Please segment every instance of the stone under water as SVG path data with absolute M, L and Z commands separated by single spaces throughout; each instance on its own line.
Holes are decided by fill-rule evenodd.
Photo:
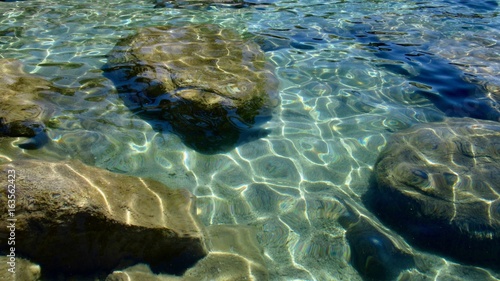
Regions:
M 41 266 L 43 275 L 48 278 L 52 276 L 94 275 L 98 273 L 109 273 L 118 266 L 128 266 L 138 263 L 148 263 L 155 272 L 166 272 L 181 273 L 207 254 L 203 233 L 203 227 L 196 217 L 195 210 L 195 198 L 186 190 L 173 190 L 156 181 L 112 173 L 108 171 L 88 166 L 76 161 L 58 162 L 53 163 L 34 160 L 19 160 L 0 166 L 1 175 L 5 178 L 14 171 L 16 187 L 13 192 L 8 188 L 1 188 L 0 193 L 1 206 L 8 206 L 7 195 L 15 194 L 15 256 L 28 258 Z M 5 211 L 0 214 L 0 236 L 9 236 L 8 220 L 9 212 Z M 8 244 L 3 242 L 0 246 L 0 254 L 9 254 Z
M 132 110 L 136 110 L 147 120 L 158 125 L 159 120 L 166 121 L 173 131 L 179 135 L 185 144 L 203 153 L 214 153 L 230 150 L 240 143 L 267 135 L 267 131 L 260 129 L 259 125 L 270 119 L 273 108 L 279 105 L 278 90 L 278 81 L 273 72 L 272 66 L 266 61 L 266 57 L 257 44 L 232 30 L 211 24 L 199 24 L 178 27 L 172 26 L 151 27 L 139 29 L 135 34 L 120 40 L 108 55 L 108 62 L 103 68 L 105 76 L 112 80 L 121 96 Z
M 36 76 L 28 74 L 23 71 L 23 66 L 20 61 L 13 59 L 0 59 L 0 87 L 2 90 L 0 94 L 0 137 L 25 137 L 30 139 L 20 144 L 20 147 L 26 149 L 33 149 L 38 148 L 46 144 L 50 140 L 46 134 L 43 120 L 48 116 L 48 109 L 39 96 L 46 92 L 52 91 L 56 88 L 50 82 Z
M 421 124 L 393 135 L 380 155 L 374 168 L 373 186 L 364 198 L 369 206 L 382 218 L 406 236 L 408 240 L 428 250 L 438 252 L 457 260 L 473 264 L 495 267 L 500 266 L 500 124 L 496 122 L 467 119 L 450 118 L 444 122 Z
M 105 281 L 141 281 L 145 280 L 156 281 L 188 281 L 211 280 L 217 281 L 234 280 L 269 280 L 269 275 L 263 255 L 263 250 L 257 240 L 256 229 L 248 226 L 232 225 L 212 225 L 207 228 L 207 233 L 206 238 L 209 251 L 208 255 L 187 271 L 181 276 L 176 276 L 164 274 L 154 274 L 148 266 L 144 264 L 140 264 L 121 270 L 114 272 L 107 277 Z
M 345 211 L 339 219 L 339 223 L 346 229 L 346 238 L 350 248 L 350 261 L 352 265 L 360 274 L 366 280 L 395 280 L 403 270 L 411 268 L 415 266 L 413 255 L 409 247 L 400 238 L 394 237 L 388 233 L 370 219 L 359 214 L 355 209 L 344 202 Z

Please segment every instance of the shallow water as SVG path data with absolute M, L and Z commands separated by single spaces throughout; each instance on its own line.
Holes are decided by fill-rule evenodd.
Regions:
M 3 155 L 0 160 L 30 157 L 49 159 L 75 158 L 112 171 L 156 179 L 173 188 L 186 188 L 197 196 L 199 216 L 205 224 L 237 224 L 257 226 L 272 280 L 361 280 L 360 274 L 348 263 L 351 252 L 346 240 L 345 229 L 337 220 L 346 212 L 345 203 L 376 224 L 381 224 L 363 205 L 360 198 L 368 189 L 368 182 L 375 160 L 392 133 L 416 124 L 441 120 L 447 116 L 468 116 L 495 120 L 496 115 L 472 116 L 474 111 L 488 112 L 489 96 L 500 97 L 500 19 L 497 1 L 478 2 L 453 0 L 419 1 L 316 1 L 302 0 L 272 1 L 239 9 L 212 6 L 205 9 L 154 8 L 153 1 L 131 1 L 127 0 L 87 1 L 64 0 L 60 1 L 0 2 L 0 57 L 20 59 L 25 65 L 26 71 L 44 77 L 67 91 L 46 96 L 52 112 L 48 134 L 52 142 L 40 150 L 22 151 L 13 146 L 22 140 L 0 139 Z M 106 62 L 105 56 L 120 38 L 133 33 L 137 27 L 163 25 L 183 25 L 190 23 L 213 23 L 257 36 L 269 60 L 275 64 L 280 84 L 281 103 L 264 127 L 271 133 L 260 139 L 245 143 L 226 153 L 210 155 L 201 154 L 186 146 L 175 134 L 154 127 L 127 108 L 117 94 L 112 82 L 103 76 L 101 69 Z M 499 280 L 500 271 L 463 266 L 441 257 L 413 248 L 420 262 L 407 273 L 412 278 L 443 280 Z M 419 93 L 428 86 L 453 93 L 458 85 L 472 90 L 459 97 L 448 95 L 435 100 L 436 93 Z M 476 102 L 468 108 L 455 105 L 458 98 Z M 426 74 L 441 68 L 450 76 L 440 77 Z M 422 53 L 418 60 L 408 61 L 408 53 Z M 393 51 L 384 54 L 383 44 Z M 387 229 L 395 238 L 400 236 Z M 442 83 L 454 78 L 453 83 Z

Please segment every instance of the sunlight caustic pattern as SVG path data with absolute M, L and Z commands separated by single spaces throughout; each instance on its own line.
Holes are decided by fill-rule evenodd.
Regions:
M 391 241 L 400 241 L 398 234 L 386 228 L 362 203 L 362 197 L 369 188 L 369 180 L 379 154 L 387 146 L 391 136 L 414 125 L 445 120 L 445 114 L 426 98 L 415 93 L 425 86 L 410 81 L 405 75 L 421 71 L 414 66 L 377 57 L 369 45 L 358 40 L 369 31 L 384 40 L 431 53 L 476 76 L 488 90 L 489 98 L 498 98 L 498 63 L 495 54 L 498 50 L 498 18 L 493 11 L 476 12 L 470 7 L 439 0 L 430 3 L 401 1 L 278 1 L 272 5 L 239 9 L 214 8 L 207 10 L 165 8 L 154 10 L 151 1 L 110 0 L 89 5 L 70 0 L 56 1 L 21 1 L 0 6 L 0 56 L 19 59 L 26 65 L 26 71 L 43 77 L 68 91 L 46 97 L 55 107 L 48 124 L 48 135 L 53 141 L 40 150 L 19 152 L 11 139 L 0 139 L 2 163 L 19 157 L 76 158 L 86 163 L 117 172 L 157 180 L 173 188 L 190 190 L 197 198 L 197 212 L 204 225 L 234 224 L 255 226 L 258 240 L 262 245 L 271 280 L 362 280 L 350 262 L 353 252 L 345 236 L 354 223 L 344 226 L 338 221 L 348 212 L 344 202 L 357 210 L 358 220 L 394 237 Z M 197 24 L 202 23 L 217 24 L 256 39 L 266 52 L 266 58 L 275 64 L 279 80 L 281 104 L 273 113 L 273 118 L 263 126 L 271 132 L 268 136 L 239 146 L 227 153 L 204 155 L 190 149 L 168 128 L 142 120 L 124 105 L 111 82 L 102 76 L 101 67 L 106 63 L 105 56 L 119 39 L 132 34 L 140 27 Z M 465 267 L 437 255 L 412 250 L 422 263 L 402 274 L 407 277 L 427 279 L 456 278 L 457 272 L 469 279 L 499 280 L 500 274 L 486 269 Z M 453 181 L 451 201 L 459 199 L 457 191 L 473 183 L 471 179 L 461 175 L 461 165 L 446 168 L 447 177 L 429 174 L 430 181 Z M 169 208 L 154 191 L 148 192 L 156 223 L 164 225 L 170 220 L 161 213 Z M 484 199 L 490 219 L 499 211 L 499 193 L 491 182 L 481 187 L 491 196 Z M 119 215 L 134 223 L 132 211 L 136 198 L 132 196 Z M 438 165 L 437 160 L 422 156 L 425 165 Z M 455 205 L 450 221 L 456 221 L 458 210 Z M 93 178 L 87 178 L 95 187 L 100 187 Z M 466 201 L 473 192 L 462 194 Z M 252 262 L 243 263 L 251 270 Z M 148 185 L 139 183 L 147 191 Z

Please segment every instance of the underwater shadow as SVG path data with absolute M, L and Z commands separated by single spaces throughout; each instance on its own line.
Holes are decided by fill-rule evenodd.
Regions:
M 482 12 L 493 11 L 497 9 L 498 8 L 498 4 L 496 0 L 477 1 L 475 0 L 459 0 L 458 3 L 462 5 L 466 6 L 472 9 L 476 12 Z M 456 1 L 445 1 L 452 4 L 456 4 Z
M 416 125 L 409 129 L 393 134 L 377 159 L 370 177 L 368 190 L 361 198 L 364 205 L 386 225 L 400 234 L 413 246 L 420 250 L 443 256 L 456 262 L 499 270 L 500 260 L 500 202 L 498 198 L 498 174 L 500 166 L 496 164 L 498 157 L 495 153 L 500 143 L 500 127 L 497 122 L 485 121 L 467 118 L 450 118 L 445 122 L 439 122 Z M 432 160 L 432 165 L 427 164 Z
M 377 65 L 389 71 L 406 77 L 415 88 L 415 94 L 423 96 L 429 100 L 448 117 L 469 117 L 486 120 L 500 121 L 500 117 L 497 102 L 487 97 L 487 91 L 478 78 L 473 75 L 465 73 L 449 61 L 425 50 L 425 46 L 418 44 L 400 44 L 380 39 L 378 35 L 389 36 L 395 34 L 381 30 L 375 30 L 367 25 L 359 24 L 351 32 L 358 42 L 379 59 Z
M 268 136 L 272 131 L 258 126 L 272 119 L 270 116 L 262 117 L 258 124 L 249 125 L 239 124 L 231 121 L 230 112 L 224 117 L 226 125 L 222 126 L 218 125 L 221 120 L 215 121 L 215 119 L 205 112 L 198 112 L 194 114 L 186 113 L 185 116 L 167 112 L 169 110 L 152 111 L 142 110 L 134 110 L 136 116 L 150 124 L 155 131 L 162 133 L 172 133 L 178 136 L 186 146 L 203 154 L 215 154 L 228 152 L 239 146 Z M 121 95 L 123 100 L 128 98 Z
M 155 130 L 172 132 L 179 136 L 185 145 L 203 154 L 211 154 L 227 152 L 242 144 L 267 136 L 270 131 L 259 127 L 271 119 L 273 109 L 279 104 L 278 81 L 273 72 L 272 66 L 266 60 L 264 53 L 257 44 L 249 39 L 243 39 L 234 31 L 211 24 L 198 24 L 179 27 L 169 26 L 142 28 L 135 34 L 120 40 L 112 51 L 107 55 L 108 61 L 102 68 L 104 76 L 112 81 L 125 105 L 137 115 L 152 125 Z

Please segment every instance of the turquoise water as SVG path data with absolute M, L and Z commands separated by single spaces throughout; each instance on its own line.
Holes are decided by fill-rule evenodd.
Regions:
M 368 181 L 375 161 L 391 134 L 415 124 L 441 120 L 447 116 L 468 116 L 473 113 L 457 107 L 450 111 L 443 110 L 442 103 L 453 102 L 453 96 L 437 102 L 415 93 L 419 90 L 409 79 L 425 70 L 422 61 L 404 62 L 404 56 L 395 54 L 392 62 L 366 43 L 366 36 L 376 35 L 375 40 L 396 44 L 405 51 L 431 54 L 430 67 L 450 62 L 457 73 L 464 73 L 482 93 L 473 99 L 488 103 L 492 97 L 500 97 L 500 22 L 498 2 L 490 1 L 480 4 L 470 1 L 313 1 L 299 0 L 279 1 L 237 9 L 216 6 L 200 9 L 154 8 L 153 1 L 64 1 L 0 2 L 0 57 L 20 59 L 28 72 L 41 76 L 68 90 L 47 96 L 51 115 L 48 133 L 53 142 L 39 150 L 22 151 L 14 146 L 23 140 L 1 139 L 2 156 L 0 160 L 33 157 L 48 159 L 75 159 L 116 172 L 156 179 L 173 188 L 187 188 L 197 197 L 198 213 L 204 224 L 235 224 L 256 226 L 272 280 L 361 280 L 360 274 L 348 263 L 351 253 L 345 237 L 345 230 L 338 221 L 348 205 L 380 227 L 385 228 L 362 204 L 361 197 L 369 187 Z M 105 56 L 120 38 L 133 33 L 137 27 L 163 25 L 184 25 L 190 23 L 214 23 L 243 33 L 257 35 L 269 60 L 275 64 L 280 84 L 281 103 L 264 127 L 271 131 L 268 136 L 241 145 L 226 153 L 210 155 L 201 154 L 185 146 L 175 134 L 158 131 L 127 108 L 117 94 L 112 82 L 103 76 L 101 68 L 106 62 Z M 421 262 L 407 272 L 407 280 L 500 280 L 500 272 L 457 264 L 447 259 L 411 247 Z M 451 92 L 457 84 L 435 82 Z M 401 239 L 396 232 L 386 229 L 396 239 Z

